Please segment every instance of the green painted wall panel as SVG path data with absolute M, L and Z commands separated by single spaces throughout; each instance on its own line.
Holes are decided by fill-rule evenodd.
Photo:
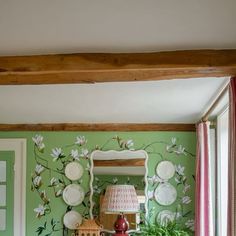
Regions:
M 187 193 L 183 194 L 183 184 L 178 184 L 175 178 L 180 177 L 176 174 L 169 182 L 175 186 L 178 192 L 178 199 L 173 205 L 165 207 L 158 204 L 154 199 L 149 201 L 149 208 L 152 213 L 152 220 L 154 220 L 159 212 L 164 209 L 168 209 L 174 211 L 181 211 L 188 216 L 180 218 L 183 225 L 194 218 L 194 193 L 195 185 L 193 176 L 195 172 L 196 132 L 0 132 L 0 138 L 27 138 L 27 172 L 26 215 L 26 224 L 27 236 L 37 235 L 36 230 L 39 227 L 43 227 L 47 220 L 46 230 L 40 235 L 45 235 L 51 232 L 51 219 L 60 222 L 54 227 L 60 231 L 54 232 L 51 235 L 62 236 L 62 220 L 63 216 L 67 210 L 67 206 L 61 197 L 56 198 L 53 189 L 49 187 L 51 178 L 61 176 L 45 169 L 40 175 L 42 179 L 42 186 L 36 191 L 31 191 L 31 187 L 32 181 L 35 177 L 35 169 L 36 163 L 34 151 L 35 146 L 32 138 L 37 134 L 43 135 L 43 143 L 45 144 L 44 153 L 39 153 L 47 162 L 48 167 L 53 169 L 62 168 L 59 162 L 53 162 L 52 149 L 58 147 L 63 147 L 63 152 L 68 155 L 73 147 L 68 145 L 74 144 L 77 136 L 86 136 L 87 142 L 85 146 L 90 152 L 98 146 L 104 150 L 121 150 L 116 139 L 111 139 L 118 135 L 123 141 L 132 139 L 134 143 L 132 148 L 137 149 L 142 149 L 146 147 L 146 150 L 149 154 L 148 175 L 151 179 L 155 173 L 155 169 L 158 163 L 162 160 L 169 160 L 175 164 L 184 167 L 184 176 L 186 185 L 190 185 L 190 189 L 187 190 Z M 50 201 L 51 213 L 37 219 L 34 209 L 43 202 L 37 191 L 46 190 L 47 196 Z M 89 175 L 85 171 L 81 184 L 87 193 L 88 189 L 89 181 Z M 182 197 L 186 196 L 190 196 L 190 204 L 182 204 Z M 81 206 L 74 208 L 82 214 L 88 206 Z M 156 186 L 149 183 L 149 192 L 155 190 Z M 85 169 L 89 160 L 84 159 L 81 162 Z M 176 138 L 176 143 L 172 144 L 173 138 Z M 85 203 L 86 205 L 89 199 L 86 196 Z M 180 145 L 185 148 L 183 152 Z M 78 147 L 80 153 L 82 147 Z M 64 181 L 69 184 L 68 180 Z

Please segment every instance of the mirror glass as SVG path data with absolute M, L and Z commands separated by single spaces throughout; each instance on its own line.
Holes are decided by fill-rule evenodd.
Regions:
M 116 214 L 112 215 L 103 213 L 100 210 L 107 185 L 123 184 L 127 184 L 134 185 L 137 193 L 140 205 L 140 212 L 147 215 L 147 161 L 148 157 L 147 153 L 143 150 L 133 151 L 128 150 L 120 151 L 103 151 L 95 150 L 91 155 L 91 166 L 90 175 L 91 173 L 90 188 L 91 193 L 90 196 L 90 217 L 98 220 L 101 225 L 103 225 L 103 230 L 106 232 L 113 232 L 113 226 L 117 216 Z M 126 214 L 127 219 L 130 225 L 130 230 L 134 231 L 138 230 L 138 225 L 140 222 L 140 213 L 135 214 Z

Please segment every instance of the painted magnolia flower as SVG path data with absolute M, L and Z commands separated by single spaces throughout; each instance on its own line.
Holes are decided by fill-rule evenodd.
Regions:
M 178 219 L 182 217 L 182 216 L 181 212 L 176 212 L 175 215 L 175 219 Z
M 94 186 L 93 187 L 94 192 L 100 194 L 101 193 L 101 189 L 96 185 Z
M 44 168 L 42 165 L 38 164 L 37 164 L 35 168 L 35 173 L 38 175 L 43 172 Z
M 178 149 L 174 151 L 177 155 L 181 155 L 182 154 L 186 155 L 185 150 L 185 148 L 181 145 L 179 145 Z
M 148 182 L 153 185 L 153 184 L 158 183 L 164 183 L 165 181 L 158 176 L 156 175 L 155 175 L 151 177 L 148 177 Z
M 44 189 L 40 194 L 41 199 L 47 204 L 50 202 L 50 199 L 48 199 L 46 193 Z
M 182 197 L 182 203 L 184 204 L 188 204 L 192 201 L 191 200 L 189 196 L 186 196 Z
M 129 149 L 133 147 L 134 145 L 134 144 L 133 140 L 128 140 L 125 142 L 125 146 Z
M 50 181 L 50 186 L 54 186 L 58 185 L 58 179 L 57 179 L 54 177 L 52 177 Z
M 34 212 L 36 212 L 36 217 L 38 218 L 44 215 L 45 215 L 45 211 L 46 209 L 43 205 L 39 204 L 38 208 L 36 208 L 35 207 Z
M 36 134 L 32 139 L 35 144 L 38 148 L 39 150 L 43 150 L 45 146 L 43 142 L 43 137 L 40 135 Z
M 175 145 L 176 144 L 176 140 L 178 140 L 174 137 L 172 137 L 171 140 L 172 145 Z
M 193 231 L 194 231 L 195 228 L 194 221 L 195 220 L 191 219 L 187 221 L 186 220 L 185 226 L 186 224 L 186 227 Z
M 75 144 L 79 144 L 77 145 L 81 146 L 87 143 L 87 141 L 85 137 L 83 136 L 77 136 L 76 139 Z
M 37 176 L 33 179 L 33 183 L 36 188 L 38 188 L 41 184 L 42 177 L 41 176 Z
M 88 157 L 89 152 L 88 149 L 84 149 L 82 148 L 81 152 L 80 157 Z
M 184 185 L 183 193 L 185 194 L 190 188 L 190 185 L 186 184 L 187 185 Z
M 55 196 L 58 197 L 62 195 L 63 191 L 64 190 L 60 189 L 59 190 L 55 192 Z
M 72 158 L 79 161 L 79 154 L 77 149 L 75 150 L 71 150 L 70 156 L 71 154 Z
M 52 151 L 51 155 L 53 158 L 54 156 L 53 161 L 59 160 L 57 159 L 64 155 L 62 152 L 62 149 L 60 148 L 56 148 L 52 149 Z
M 179 178 L 175 177 L 175 180 L 177 184 L 180 184 L 181 182 Z
M 175 171 L 176 171 L 178 175 L 183 176 L 184 176 L 184 173 L 185 167 L 180 165 L 179 163 L 179 165 L 175 165 Z
M 112 179 L 114 180 L 112 180 L 115 185 L 118 181 L 118 178 L 116 177 L 114 178 Z

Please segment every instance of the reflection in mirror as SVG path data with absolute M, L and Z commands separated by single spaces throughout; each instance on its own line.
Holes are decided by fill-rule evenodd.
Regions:
M 148 157 L 147 153 L 143 150 L 135 151 L 126 150 L 122 151 L 102 151 L 96 150 L 91 154 L 90 185 L 90 218 L 96 218 L 103 227 L 103 232 L 113 232 L 113 226 L 117 216 L 116 214 L 112 215 L 108 215 L 100 211 L 100 207 L 102 203 L 106 188 L 108 185 L 121 184 L 127 184 L 134 185 L 139 199 L 141 213 L 147 214 L 147 163 Z M 134 231 L 138 230 L 138 225 L 140 222 L 140 213 L 135 214 L 130 214 L 126 215 L 127 219 L 130 224 L 130 230 Z

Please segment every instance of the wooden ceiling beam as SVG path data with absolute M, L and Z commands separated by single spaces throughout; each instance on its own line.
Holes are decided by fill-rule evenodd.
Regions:
M 102 124 L 90 123 L 62 123 L 58 124 L 56 123 L 54 124 L 0 124 L 0 131 L 191 131 L 195 131 L 195 124 L 167 124 L 147 123 L 148 124 L 140 123 L 108 123 Z
M 165 80 L 169 79 L 182 78 L 232 76 L 236 75 L 236 49 L 230 50 L 201 50 L 179 51 L 166 52 L 146 53 L 140 53 L 108 54 L 101 53 L 53 55 L 29 56 L 16 56 L 0 57 L 0 85 L 50 84 L 89 83 L 110 82 L 133 81 Z

